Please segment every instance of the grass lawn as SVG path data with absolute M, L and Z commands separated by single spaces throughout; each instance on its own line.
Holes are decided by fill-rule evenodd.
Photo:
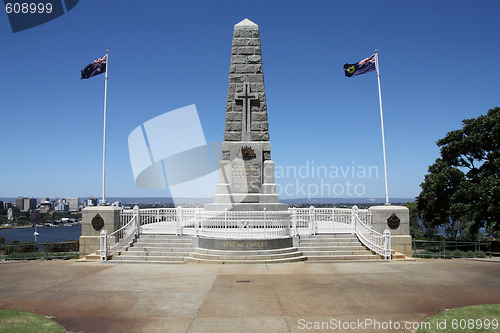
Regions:
M 446 333 L 465 332 L 469 333 L 498 332 L 500 331 L 500 304 L 490 304 L 488 305 L 480 305 L 457 308 L 445 311 L 428 318 L 422 323 L 421 328 L 416 332 L 421 333 Z M 424 325 L 428 322 L 427 326 Z
M 0 333 L 12 332 L 35 333 L 41 332 L 54 333 L 58 332 L 65 333 L 66 331 L 60 324 L 44 316 L 26 312 L 3 309 L 0 309 Z

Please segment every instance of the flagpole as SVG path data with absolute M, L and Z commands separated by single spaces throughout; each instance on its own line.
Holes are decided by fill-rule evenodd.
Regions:
M 105 193 L 105 181 L 106 159 L 106 130 L 107 108 L 107 87 L 108 81 L 109 59 L 109 50 L 106 50 L 106 61 L 105 82 L 104 105 L 103 140 L 103 158 L 102 181 L 102 198 L 101 203 L 102 205 L 106 205 Z
M 381 86 L 380 79 L 380 75 L 378 59 L 378 50 L 375 50 L 375 63 L 377 75 L 378 83 L 379 99 L 380 111 L 381 127 L 382 137 L 383 149 L 384 165 L 385 183 L 386 201 L 385 205 L 390 205 L 389 199 L 388 188 L 387 166 L 386 151 L 385 139 L 384 126 L 383 114 L 382 101 Z

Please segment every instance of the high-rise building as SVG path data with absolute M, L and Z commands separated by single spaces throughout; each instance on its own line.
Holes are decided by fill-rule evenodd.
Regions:
M 27 198 L 20 196 L 16 198 L 15 205 L 19 210 L 23 212 L 36 209 L 37 200 L 33 198 Z
M 56 211 L 65 212 L 69 212 L 69 204 L 64 201 L 64 199 L 60 199 L 54 207 Z
M 15 207 L 19 209 L 21 211 L 25 210 L 24 209 L 24 198 L 20 196 L 21 197 L 17 197 L 15 201 Z
M 24 198 L 24 206 L 23 211 L 30 211 L 36 209 L 37 200 L 33 198 Z
M 72 198 L 66 197 L 68 198 L 64 198 L 65 201 L 68 205 L 69 203 L 69 211 L 78 211 L 79 209 L 79 198 Z
M 93 206 L 97 206 L 98 202 L 96 198 L 91 198 L 93 197 L 89 198 L 83 202 L 84 206 L 84 207 Z

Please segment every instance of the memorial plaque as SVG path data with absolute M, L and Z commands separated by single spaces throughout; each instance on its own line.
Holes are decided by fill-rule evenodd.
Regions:
M 97 214 L 92 218 L 91 222 L 92 226 L 96 231 L 100 231 L 104 226 L 104 221 L 102 217 L 98 214 Z
M 393 214 L 387 219 L 387 225 L 388 225 L 390 229 L 394 230 L 398 228 L 399 228 L 400 224 L 400 220 L 395 213 L 391 213 Z
M 233 161 L 232 166 L 232 188 L 233 192 L 238 193 L 259 193 L 261 188 L 261 165 L 259 162 L 249 161 L 240 161 L 242 162 Z

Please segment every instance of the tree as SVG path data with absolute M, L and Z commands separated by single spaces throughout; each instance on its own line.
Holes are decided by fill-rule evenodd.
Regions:
M 480 116 L 476 118 L 463 120 L 463 128 L 448 133 L 444 138 L 437 141 L 441 156 L 430 167 L 424 181 L 421 185 L 422 190 L 417 199 L 417 207 L 427 236 L 432 236 L 435 232 L 437 227 L 444 227 L 448 236 L 460 239 L 478 239 L 480 228 L 484 228 L 489 235 L 496 237 L 500 236 L 500 108 L 497 107 L 488 111 L 487 115 Z
M 29 222 L 33 224 L 38 222 L 39 221 L 39 217 L 37 212 L 35 211 L 33 211 L 30 216 Z
M 422 225 L 419 223 L 417 206 L 416 202 L 408 202 L 404 204 L 409 210 L 409 225 L 410 235 L 411 235 L 413 239 L 422 239 L 424 236 L 424 231 Z

